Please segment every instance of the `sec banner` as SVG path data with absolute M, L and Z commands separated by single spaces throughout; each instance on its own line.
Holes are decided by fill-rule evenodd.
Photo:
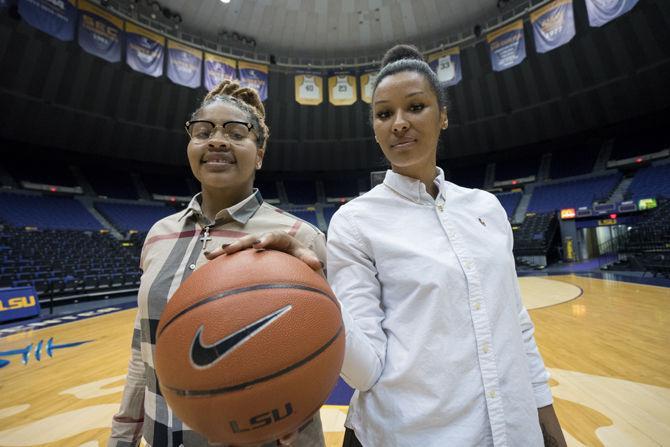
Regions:
M 526 56 L 525 41 L 523 31 L 523 20 L 518 20 L 502 28 L 489 33 L 486 37 L 488 45 L 493 71 L 502 71 L 517 65 L 523 61 Z
M 206 90 L 211 91 L 216 86 L 224 80 L 233 80 L 237 78 L 236 71 L 237 61 L 233 59 L 228 58 L 209 53 L 205 53 L 204 60 L 204 83 Z
M 193 88 L 198 88 L 201 84 L 203 52 L 198 50 L 168 39 L 168 68 L 167 70 L 168 78 L 177 84 Z
M 268 66 L 239 61 L 238 66 L 239 67 L 240 83 L 243 87 L 248 87 L 257 91 L 262 101 L 266 101 L 267 97 L 268 71 Z
M 63 41 L 70 41 L 74 40 L 77 15 L 77 10 L 75 0 L 59 0 L 55 1 L 41 0 L 19 0 L 18 5 L 18 11 L 24 21 L 33 27 Z M 10 1 L 0 2 L 0 7 L 10 7 Z
M 599 27 L 630 11 L 638 2 L 638 0 L 586 0 L 586 4 L 590 27 Z
M 79 0 L 78 6 L 80 11 L 79 22 L 79 33 L 78 40 L 80 47 L 87 52 L 110 62 L 119 62 L 121 59 L 121 41 L 123 34 L 123 20 L 95 5 L 85 0 Z
M 556 0 L 530 14 L 531 21 L 533 28 L 535 45 L 537 53 L 545 53 L 569 42 L 575 36 L 575 27 L 572 0 Z
M 452 86 L 458 84 L 462 78 L 461 66 L 460 49 L 458 46 L 450 49 L 430 55 L 429 54 L 428 61 L 429 65 L 438 76 L 438 80 L 446 86 Z
M 161 76 L 163 72 L 165 37 L 129 22 L 126 22 L 126 29 L 127 42 L 126 51 L 126 63 L 134 70 L 155 77 Z

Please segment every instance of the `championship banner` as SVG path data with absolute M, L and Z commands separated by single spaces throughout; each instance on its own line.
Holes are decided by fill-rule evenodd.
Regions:
M 238 64 L 240 80 L 240 86 L 252 88 L 257 91 L 262 101 L 266 101 L 267 97 L 268 73 L 268 66 L 239 61 Z
M 13 320 L 40 315 L 40 306 L 37 294 L 35 290 L 31 285 L 26 287 L 6 288 L 0 289 L 0 323 Z
M 77 15 L 77 10 L 75 0 L 60 0 L 56 1 L 42 0 L 18 0 L 18 11 L 24 21 L 31 26 L 56 38 L 63 41 L 70 41 L 74 40 Z M 8 7 L 13 3 L 9 0 L 4 0 L 0 3 L 0 7 Z
M 295 98 L 296 102 L 302 105 L 320 105 L 323 101 L 323 81 L 322 77 L 314 73 L 302 73 L 294 76 L 295 92 Z
M 446 86 L 452 86 L 458 84 L 462 78 L 460 51 L 460 47 L 456 47 L 433 54 L 428 56 L 428 62 L 430 66 L 437 75 L 439 81 L 443 83 Z
M 146 74 L 153 77 L 160 77 L 163 73 L 164 52 L 165 42 L 165 37 L 129 22 L 126 22 L 126 63 L 134 70 Z
M 624 14 L 631 10 L 638 2 L 638 0 L 585 0 L 589 19 L 589 23 L 591 27 L 599 27 Z
M 360 76 L 361 98 L 363 101 L 369 104 L 372 102 L 373 87 L 376 81 L 378 75 L 378 71 L 372 71 L 364 74 Z
M 337 106 L 346 105 L 350 105 L 356 102 L 357 98 L 357 88 L 356 77 L 348 73 L 336 73 L 336 74 L 328 78 L 328 82 L 329 102 L 333 105 Z
M 168 57 L 167 72 L 168 78 L 177 84 L 193 88 L 198 88 L 201 84 L 203 55 L 202 51 L 198 50 L 168 39 Z
M 545 53 L 569 42 L 575 36 L 575 27 L 572 0 L 556 0 L 531 13 L 530 16 L 534 34 L 535 48 L 538 53 Z
M 79 0 L 78 4 L 80 13 L 79 19 L 78 40 L 80 47 L 89 53 L 111 62 L 119 62 L 121 59 L 121 40 L 123 33 L 123 20 L 95 5 L 85 0 Z
M 207 91 L 211 91 L 217 85 L 224 80 L 234 80 L 237 78 L 236 73 L 236 60 L 228 58 L 205 52 L 204 59 L 204 85 Z
M 525 41 L 523 31 L 523 21 L 519 20 L 510 24 L 487 35 L 486 38 L 489 48 L 490 57 L 492 65 L 493 71 L 502 71 L 517 65 L 523 61 L 526 56 Z

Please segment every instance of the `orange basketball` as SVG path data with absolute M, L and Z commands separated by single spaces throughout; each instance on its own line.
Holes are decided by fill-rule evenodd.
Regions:
M 343 359 L 345 343 L 344 330 L 338 303 L 326 280 L 297 258 L 277 251 L 246 250 L 229 256 L 221 256 L 198 269 L 180 286 L 165 307 L 157 331 L 155 366 L 161 392 L 176 415 L 190 427 L 214 442 L 229 444 L 253 444 L 274 440 L 297 430 L 317 412 L 337 382 Z

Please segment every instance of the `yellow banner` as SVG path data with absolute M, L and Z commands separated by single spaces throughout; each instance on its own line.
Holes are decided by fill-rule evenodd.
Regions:
M 296 102 L 302 105 L 320 105 L 323 101 L 323 79 L 319 76 L 311 74 L 302 74 L 298 75 L 295 75 L 294 79 L 295 91 L 295 98 Z
M 329 102 L 332 104 L 337 106 L 344 105 L 350 105 L 356 102 L 357 98 L 357 92 L 356 77 L 352 75 L 335 75 L 328 78 Z
M 374 72 L 375 73 L 368 73 L 361 75 L 360 79 L 361 93 L 361 99 L 365 102 L 369 104 L 372 102 L 372 91 L 373 85 L 376 80 L 378 73 Z

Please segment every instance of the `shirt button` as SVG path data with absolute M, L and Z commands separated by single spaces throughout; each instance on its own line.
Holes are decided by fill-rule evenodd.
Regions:
M 485 354 L 489 352 L 490 348 L 488 343 L 487 343 L 483 345 L 483 349 L 482 349 Z
M 493 390 L 489 392 L 489 396 L 490 398 L 494 398 L 496 397 L 496 393 L 495 390 Z
M 470 270 L 472 267 L 472 263 L 468 261 L 464 262 L 464 265 L 466 269 Z
M 475 303 L 474 307 L 477 311 L 481 309 L 481 307 L 480 303 Z
M 195 270 L 196 266 L 195 264 L 190 264 L 189 267 L 190 270 Z

